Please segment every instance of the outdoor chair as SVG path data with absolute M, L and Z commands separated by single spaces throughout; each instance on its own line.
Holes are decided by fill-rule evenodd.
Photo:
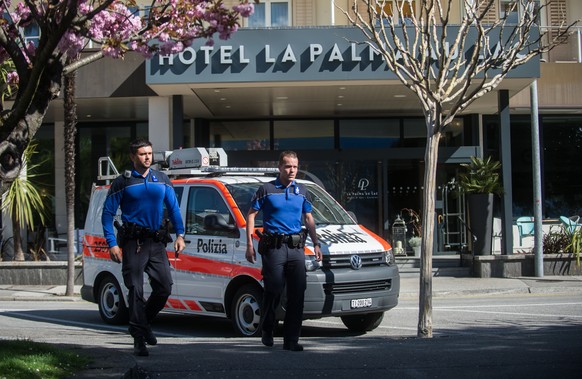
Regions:
M 580 217 L 578 216 L 574 216 L 568 217 L 564 216 L 560 216 L 560 220 L 564 227 L 567 232 L 572 233 L 572 234 L 576 232 L 579 227 L 582 227 L 582 223 L 579 223 Z
M 524 217 L 519 217 L 516 221 L 517 226 L 520 240 L 520 246 L 523 246 L 522 240 L 526 237 L 530 237 L 534 236 L 534 218 L 530 216 L 522 216 Z

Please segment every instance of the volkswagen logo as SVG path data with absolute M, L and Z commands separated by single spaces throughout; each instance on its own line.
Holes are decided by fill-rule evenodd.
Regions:
M 352 255 L 350 259 L 351 267 L 355 270 L 359 270 L 362 266 L 362 260 L 360 256 L 358 255 Z

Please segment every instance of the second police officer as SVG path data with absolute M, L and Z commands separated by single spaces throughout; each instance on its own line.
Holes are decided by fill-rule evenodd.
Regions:
M 298 342 L 302 326 L 306 277 L 304 247 L 307 233 L 302 227 L 302 219 L 304 219 L 306 228 L 313 243 L 317 261 L 321 261 L 322 256 L 316 233 L 315 223 L 312 214 L 312 205 L 309 193 L 304 185 L 297 183 L 295 179 L 298 169 L 298 157 L 294 151 L 285 151 L 280 154 L 278 166 L 279 174 L 275 180 L 262 185 L 253 196 L 247 218 L 247 244 L 246 259 L 254 264 L 256 257 L 252 241 L 256 215 L 259 211 L 263 211 L 263 224 L 264 230 L 260 240 L 258 249 L 262 259 L 262 270 L 264 285 L 264 292 L 261 321 L 262 329 L 262 343 L 270 347 L 274 345 L 273 333 L 276 325 L 275 311 L 279 305 L 285 285 L 287 302 L 284 324 L 284 338 L 283 349 L 293 351 L 303 351 L 303 346 Z

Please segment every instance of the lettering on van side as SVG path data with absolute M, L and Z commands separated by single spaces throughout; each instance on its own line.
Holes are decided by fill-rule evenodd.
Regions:
M 227 254 L 227 245 L 223 243 L 221 239 L 217 241 L 213 239 L 206 240 L 198 239 L 197 242 L 197 253 L 223 254 Z
M 327 244 L 334 243 L 366 243 L 366 241 L 358 236 L 358 233 L 333 233 L 329 231 L 323 231 L 320 233 L 318 233 L 318 239 Z

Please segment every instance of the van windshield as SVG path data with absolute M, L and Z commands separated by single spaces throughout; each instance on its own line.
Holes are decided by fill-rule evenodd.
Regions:
M 302 183 L 305 184 L 311 197 L 313 208 L 312 214 L 317 225 L 334 224 L 338 225 L 355 224 L 353 220 L 343 208 L 326 192 L 318 186 L 308 183 Z M 244 183 L 230 184 L 226 185 L 242 213 L 245 218 L 250 206 L 251 200 L 258 188 L 262 183 L 257 182 L 255 183 Z M 256 227 L 261 227 L 263 222 L 262 217 L 262 212 L 259 212 L 255 220 Z

